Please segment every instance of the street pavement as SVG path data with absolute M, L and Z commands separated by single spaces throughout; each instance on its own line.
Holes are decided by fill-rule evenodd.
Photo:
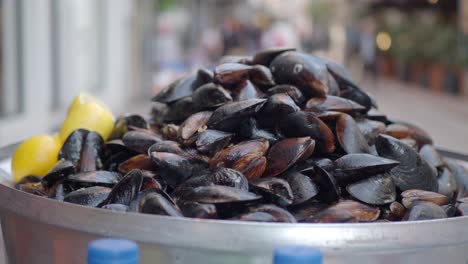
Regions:
M 436 146 L 463 153 L 468 153 L 468 95 L 462 96 L 458 96 L 436 93 L 425 88 L 410 84 L 403 83 L 399 81 L 389 80 L 380 78 L 375 81 L 367 80 L 362 82 L 362 87 L 377 99 L 379 110 L 391 117 L 411 122 L 426 130 L 432 137 Z

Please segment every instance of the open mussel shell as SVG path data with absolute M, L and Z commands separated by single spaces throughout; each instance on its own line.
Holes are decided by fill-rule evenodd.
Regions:
M 402 204 L 407 208 L 411 208 L 415 203 L 420 202 L 430 202 L 439 205 L 445 205 L 449 203 L 450 199 L 450 198 L 444 195 L 439 193 L 421 190 L 415 189 L 410 189 L 412 190 L 407 190 L 401 193 L 402 200 Z
M 237 102 L 238 101 L 253 99 L 259 99 L 265 96 L 263 94 L 250 80 L 245 80 L 237 85 L 233 90 L 234 98 Z
M 209 128 L 221 130 L 229 132 L 236 131 L 241 123 L 247 118 L 255 114 L 262 107 L 266 100 L 264 99 L 251 99 L 249 100 L 240 101 L 236 102 L 228 103 L 218 108 L 214 111 L 207 124 Z
M 128 173 L 114 186 L 106 199 L 97 206 L 101 207 L 106 204 L 113 204 L 117 203 L 120 204 L 129 205 L 132 200 L 137 196 L 141 189 L 143 183 L 144 177 L 141 170 L 135 169 Z
M 205 154 L 212 155 L 216 153 L 224 148 L 228 145 L 230 141 L 234 134 L 217 130 L 207 129 L 198 135 L 198 137 L 195 143 L 198 151 Z
M 296 87 L 292 85 L 282 84 L 284 85 L 277 85 L 267 90 L 268 95 L 270 95 L 284 93 L 290 96 L 298 106 L 302 106 L 305 103 L 306 99 L 302 92 Z
M 335 167 L 334 175 L 337 180 L 341 182 L 347 183 L 356 181 L 360 180 L 379 174 L 390 171 L 390 170 L 395 167 L 400 163 L 397 161 L 368 154 L 357 153 L 359 154 L 348 154 L 343 156 L 339 158 L 334 161 L 334 169 Z
M 111 188 L 98 186 L 94 186 L 92 187 L 84 188 L 68 193 L 64 198 L 65 202 L 73 203 L 82 205 L 87 206 L 95 207 L 106 199 L 111 191 Z
M 383 174 L 375 176 L 357 182 L 349 185 L 346 188 L 349 194 L 359 201 L 369 204 L 375 205 L 379 205 L 388 204 L 394 202 L 396 198 L 396 190 L 395 185 L 391 176 L 387 174 Z
M 298 112 L 291 113 L 281 118 L 278 124 L 278 127 L 282 134 L 283 134 L 287 137 L 304 137 L 308 136 L 315 140 L 318 152 L 329 153 L 333 153 L 335 150 L 335 137 L 331 129 L 322 121 L 309 112 L 297 111 Z
M 337 140 L 344 151 L 349 154 L 354 153 L 372 153 L 371 149 L 366 139 L 362 133 L 358 126 L 352 117 L 346 114 L 342 114 L 337 118 L 336 128 L 336 132 Z
M 429 202 L 419 202 L 415 204 L 407 211 L 406 217 L 405 215 L 404 220 L 410 221 L 423 220 L 439 219 L 443 218 L 447 218 L 447 215 L 444 209 L 440 206 L 436 204 Z
M 192 95 L 192 100 L 195 106 L 199 109 L 209 109 L 214 107 L 218 107 L 233 100 L 230 93 L 221 86 L 213 83 L 207 83 L 196 90 Z
M 45 187 L 50 187 L 54 185 L 57 182 L 65 179 L 70 175 L 75 173 L 75 168 L 71 162 L 63 159 L 58 161 L 52 169 L 42 178 L 42 182 Z
M 325 98 L 315 97 L 308 100 L 305 106 L 305 108 L 316 112 L 333 111 L 341 112 L 351 114 L 361 112 L 366 109 L 364 107 L 353 101 L 343 98 L 336 96 L 327 95 Z
M 237 63 L 224 63 L 219 65 L 215 69 L 215 74 L 214 78 L 215 82 L 220 84 L 224 86 L 231 86 L 243 81 L 247 80 L 249 76 L 249 72 L 253 67 L 248 65 Z
M 262 178 L 255 181 L 251 183 L 251 190 L 256 193 L 263 196 L 266 201 L 276 204 L 280 206 L 285 207 L 292 204 L 293 200 L 293 194 L 291 188 L 286 180 L 280 178 L 272 177 L 268 177 L 266 178 Z
M 294 48 L 273 48 L 265 50 L 256 53 L 253 58 L 252 62 L 254 63 L 252 64 L 258 64 L 263 65 L 268 67 L 273 60 L 275 58 L 279 55 L 283 53 L 288 51 L 292 51 L 297 50 Z
M 148 152 L 148 148 L 150 147 L 157 142 L 162 141 L 162 140 L 158 135 L 154 134 L 149 131 L 148 132 L 144 131 L 129 131 L 123 136 L 122 140 L 125 146 L 132 150 L 133 150 L 139 153 L 145 154 Z
M 308 201 L 316 196 L 319 192 L 318 187 L 311 179 L 311 178 L 299 172 L 295 171 L 290 171 L 282 175 L 283 178 L 287 180 L 291 188 L 293 196 L 293 205 L 301 204 Z
M 418 189 L 436 192 L 438 191 L 438 185 L 436 172 L 415 150 L 395 138 L 385 135 L 381 135 L 377 138 L 376 147 L 380 156 L 400 162 L 396 167 L 392 168 L 389 172 L 398 188 L 403 191 L 411 189 Z
M 294 85 L 302 91 L 305 95 L 310 96 L 325 97 L 328 91 L 327 82 L 328 74 L 326 65 L 315 57 L 305 54 L 292 51 L 285 52 L 276 57 L 270 64 L 270 68 L 275 80 L 279 84 L 290 84 Z
M 213 219 L 218 217 L 217 213 L 217 209 L 215 205 L 211 204 L 205 204 L 196 202 L 188 201 L 182 201 L 178 203 L 178 205 L 185 217 L 195 218 L 208 219 Z
M 82 172 L 71 175 L 67 177 L 65 181 L 71 184 L 77 185 L 82 187 L 101 186 L 107 187 L 111 187 L 118 183 L 121 177 L 120 173 L 115 172 L 99 170 L 99 171 L 86 172 Z
M 268 177 L 277 176 L 285 171 L 299 160 L 304 160 L 310 157 L 314 151 L 315 145 L 315 141 L 308 137 L 303 137 L 299 138 L 289 138 L 279 141 L 272 146 L 269 151 L 267 157 L 267 166 L 263 176 Z

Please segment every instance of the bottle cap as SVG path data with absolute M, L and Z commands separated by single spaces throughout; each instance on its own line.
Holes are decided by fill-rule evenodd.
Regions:
M 134 242 L 129 240 L 121 239 L 100 239 L 92 242 L 88 245 L 88 264 L 137 264 L 139 260 L 138 245 Z
M 322 264 L 322 255 L 320 251 L 314 248 L 305 246 L 287 246 L 281 247 L 276 249 L 274 253 L 273 263 L 276 264 Z

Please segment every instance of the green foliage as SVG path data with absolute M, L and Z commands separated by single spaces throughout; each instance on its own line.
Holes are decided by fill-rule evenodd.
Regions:
M 177 5 L 177 1 L 175 0 L 154 0 L 154 6 L 158 8 L 160 12 L 161 11 L 165 11 L 169 10 L 173 8 Z
M 397 22 L 383 19 L 379 29 L 385 31 L 389 32 L 392 37 L 392 44 L 389 53 L 400 61 L 404 62 L 419 61 L 440 63 L 450 66 L 457 66 L 468 65 L 468 50 L 463 47 L 467 45 L 460 45 L 460 39 L 455 25 L 442 23 L 435 20 L 426 21 L 416 15 L 406 17 Z

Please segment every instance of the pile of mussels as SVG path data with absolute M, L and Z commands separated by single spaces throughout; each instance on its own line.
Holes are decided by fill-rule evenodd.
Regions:
M 118 118 L 110 140 L 106 142 L 96 133 L 80 129 L 73 132 L 66 141 L 59 155 L 57 165 L 43 178 L 28 176 L 15 186 L 20 190 L 71 203 L 112 210 L 184 217 L 270 222 L 299 222 L 316 223 L 394 221 L 433 219 L 468 215 L 468 201 L 464 191 L 468 186 L 468 171 L 458 163 L 442 158 L 432 146 L 432 141 L 426 132 L 411 124 L 393 120 L 378 112 L 375 101 L 352 80 L 346 69 L 330 60 L 297 52 L 293 49 L 273 49 L 260 52 L 251 57 L 225 57 L 213 71 L 203 69 L 175 81 L 154 97 L 150 116 L 129 115 Z

